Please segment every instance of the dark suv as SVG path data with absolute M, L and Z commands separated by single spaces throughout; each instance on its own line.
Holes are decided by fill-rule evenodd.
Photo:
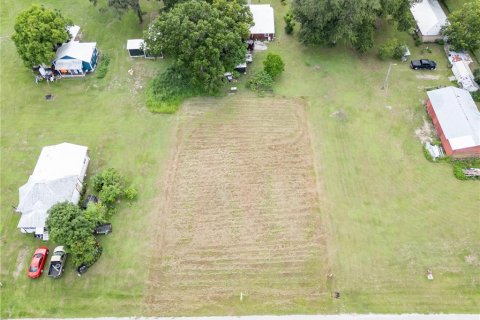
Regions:
M 411 68 L 415 70 L 422 69 L 435 70 L 437 65 L 436 65 L 435 61 L 430 60 L 426 59 L 422 59 L 418 60 L 412 60 L 411 63 Z

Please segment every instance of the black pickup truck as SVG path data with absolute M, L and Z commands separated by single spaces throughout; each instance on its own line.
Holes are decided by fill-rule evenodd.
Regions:
M 419 60 L 412 60 L 411 63 L 411 68 L 415 70 L 421 69 L 434 70 L 436 69 L 436 62 L 431 60 L 425 59 L 421 59 Z
M 64 267 L 67 254 L 66 253 L 63 246 L 60 246 L 55 248 L 54 252 L 51 258 L 48 272 L 48 276 L 53 278 L 57 278 L 61 276 L 64 270 Z

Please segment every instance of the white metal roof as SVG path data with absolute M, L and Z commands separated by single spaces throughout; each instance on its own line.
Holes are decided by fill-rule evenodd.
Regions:
M 67 30 L 69 33 L 71 37 L 70 36 L 70 41 L 73 41 L 77 36 L 80 30 L 80 27 L 76 25 L 72 25 L 74 26 L 67 26 Z
M 133 50 L 138 49 L 143 50 L 144 48 L 144 39 L 131 39 L 127 40 L 127 50 Z
M 34 171 L 26 184 L 19 188 L 19 203 L 17 211 L 22 213 L 18 226 L 18 228 L 44 227 L 48 209 L 55 204 L 59 202 L 68 201 L 73 202 L 78 201 L 78 195 L 77 184 L 83 180 L 84 167 L 88 164 L 87 147 L 66 143 L 62 143 L 57 145 L 49 146 L 43 148 Z
M 83 61 L 90 62 L 92 58 L 94 51 L 96 47 L 96 42 L 88 43 L 82 43 L 73 41 L 64 44 L 57 50 L 55 60 L 56 61 L 63 58 L 67 56 L 76 59 Z
M 250 11 L 252 12 L 254 24 L 250 29 L 251 34 L 275 34 L 274 17 L 274 11 L 270 4 L 257 4 L 255 5 L 249 5 Z
M 458 82 L 461 84 L 462 88 L 467 90 L 471 92 L 477 91 L 478 90 L 478 86 L 474 80 L 474 78 L 473 74 L 468 65 L 470 64 L 466 61 L 462 60 L 458 61 L 456 61 L 452 63 L 452 70 Z
M 469 92 L 465 90 L 454 87 L 447 87 L 439 89 L 426 92 L 427 93 L 440 125 L 446 138 L 449 142 L 453 150 L 463 149 L 480 145 L 480 113 Z
M 418 27 L 423 35 L 430 36 L 435 36 L 440 34 L 441 27 L 447 24 L 447 18 L 442 8 L 437 0 L 422 0 L 418 2 L 414 2 L 410 9 L 416 21 Z

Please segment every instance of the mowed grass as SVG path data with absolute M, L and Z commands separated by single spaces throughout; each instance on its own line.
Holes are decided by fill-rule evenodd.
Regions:
M 46 316 L 93 316 L 101 314 L 132 315 L 140 310 L 147 271 L 145 265 L 151 250 L 150 245 L 153 198 L 158 194 L 157 178 L 163 170 L 163 159 L 168 155 L 171 128 L 175 118 L 168 116 L 151 114 L 145 109 L 143 89 L 147 80 L 163 67 L 163 61 L 131 60 L 125 48 L 127 38 L 141 38 L 143 28 L 132 12 L 119 20 L 112 12 L 101 13 L 87 1 L 43 1 L 46 7 L 58 9 L 80 26 L 84 41 L 96 41 L 101 53 L 108 53 L 112 58 L 106 78 L 99 80 L 92 74 L 83 79 L 64 79 L 53 84 L 41 83 L 36 86 L 32 72 L 23 66 L 10 39 L 1 38 L 1 260 L 1 317 Z M 112 220 L 114 232 L 107 237 L 99 238 L 104 248 L 102 257 L 83 278 L 78 278 L 72 265 L 68 261 L 65 276 L 55 281 L 45 276 L 36 280 L 27 279 L 27 267 L 35 247 L 45 244 L 19 232 L 16 226 L 20 217 L 11 207 L 18 205 L 18 187 L 25 183 L 32 172 L 42 147 L 66 141 L 89 147 L 91 160 L 89 170 L 90 176 L 103 168 L 114 167 L 124 174 L 139 190 L 139 199 L 131 203 L 123 203 Z M 14 16 L 30 5 L 30 1 L 2 1 L 1 36 L 9 36 L 13 31 Z M 53 100 L 45 101 L 45 94 L 53 94 Z M 152 10 L 160 5 L 155 2 L 148 3 Z M 48 246 L 53 250 L 55 244 L 49 242 Z M 133 68 L 133 77 L 127 72 Z M 146 15 L 146 24 L 151 15 Z
M 142 28 L 132 13 L 119 20 L 109 12 L 101 14 L 86 1 L 64 2 L 44 1 L 47 7 L 59 9 L 81 26 L 85 41 L 97 41 L 98 47 L 112 57 L 107 77 L 101 81 L 94 78 L 63 80 L 57 83 L 35 85 L 30 71 L 22 66 L 11 40 L 1 38 L 1 223 L 1 317 L 55 316 L 141 315 L 148 272 L 146 266 L 155 249 L 151 247 L 151 223 L 155 197 L 162 191 L 157 182 L 164 173 L 176 117 L 150 114 L 144 106 L 143 88 L 146 80 L 164 67 L 162 61 L 129 60 L 125 47 L 126 39 L 140 37 Z M 408 42 L 413 58 L 426 57 L 438 60 L 439 68 L 433 72 L 414 72 L 400 62 L 392 66 L 387 87 L 382 89 L 390 62 L 377 60 L 375 49 L 363 57 L 340 45 L 335 48 L 304 47 L 293 37 L 284 35 L 282 17 L 288 8 L 274 0 L 278 37 L 268 51 L 282 54 L 287 68 L 276 84 L 275 95 L 290 97 L 304 97 L 308 104 L 308 118 L 312 134 L 319 192 L 320 215 L 327 237 L 328 260 L 321 266 L 311 265 L 320 272 L 327 264 L 334 275 L 331 281 L 324 276 L 328 291 L 319 299 L 293 301 L 288 313 L 393 312 L 480 312 L 480 219 L 479 215 L 480 185 L 474 181 L 460 182 L 453 177 L 451 165 L 426 162 L 414 131 L 423 124 L 425 88 L 448 84 L 447 62 L 441 47 L 430 44 L 433 53 L 421 52 L 426 46 L 415 47 L 408 35 L 395 32 L 389 24 L 381 23 L 377 45 L 393 35 Z M 27 279 L 25 273 L 32 251 L 42 243 L 16 230 L 19 216 L 10 208 L 18 202 L 18 187 L 25 183 L 32 171 L 42 146 L 65 141 L 87 145 L 92 159 L 90 173 L 112 166 L 125 173 L 138 187 L 140 195 L 138 202 L 123 204 L 113 221 L 115 232 L 102 240 L 104 255 L 83 278 L 78 278 L 69 264 L 64 278 L 54 281 L 45 277 L 34 281 Z M 236 296 L 231 307 L 212 307 L 198 312 L 204 314 L 226 314 L 279 313 L 275 301 L 260 310 L 254 297 L 247 297 L 242 305 Z M 30 2 L 2 0 L 1 37 L 12 34 L 13 18 Z M 252 68 L 259 68 L 266 53 L 257 53 Z M 159 5 L 151 1 L 142 3 L 150 13 Z M 347 116 L 343 121 L 331 115 L 338 110 Z M 330 291 L 341 291 L 341 298 L 337 300 L 331 298 Z M 432 269 L 434 281 L 426 280 L 426 269 Z M 44 94 L 54 94 L 53 101 L 44 101 Z M 17 263 L 19 252 L 26 252 L 26 258 Z M 432 80 L 416 76 L 441 76 Z M 127 74 L 133 67 L 134 77 Z M 146 21 L 155 15 L 148 13 Z
M 281 34 L 270 49 L 281 54 L 286 62 L 286 70 L 277 88 L 277 95 L 305 96 L 310 105 L 309 114 L 317 163 L 322 217 L 329 234 L 328 248 L 335 278 L 334 288 L 342 293 L 334 312 L 480 312 L 480 242 L 480 186 L 478 182 L 462 182 L 455 179 L 450 164 L 433 164 L 425 160 L 414 131 L 421 126 L 427 115 L 424 108 L 426 97 L 425 89 L 440 85 L 449 85 L 447 77 L 452 73 L 447 67 L 447 60 L 441 46 L 429 45 L 433 53 L 422 51 L 427 45 L 415 47 L 409 35 L 396 32 L 390 25 L 383 23 L 375 43 L 380 44 L 388 38 L 394 36 L 406 42 L 411 50 L 413 59 L 424 57 L 436 60 L 439 66 L 435 72 L 414 72 L 408 68 L 408 64 L 394 61 L 383 62 L 377 59 L 375 50 L 362 57 L 341 46 L 331 49 L 299 46 L 291 37 Z M 276 5 L 276 26 L 283 26 L 280 19 L 286 7 Z M 347 116 L 343 121 L 331 115 L 340 110 Z M 432 282 L 426 280 L 427 269 L 432 269 L 435 278 Z M 397 64 L 392 66 L 387 86 L 383 89 L 390 62 Z M 439 76 L 434 80 L 418 78 L 424 76 Z M 476 257 L 476 262 L 468 262 L 467 256 Z

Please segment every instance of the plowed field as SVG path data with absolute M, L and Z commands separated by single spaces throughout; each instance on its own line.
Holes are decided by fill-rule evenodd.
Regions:
M 311 144 L 305 116 L 304 103 L 300 100 L 231 98 L 219 100 L 194 100 L 184 106 L 180 115 L 176 147 L 169 168 L 165 191 L 159 200 L 156 241 L 154 247 L 155 256 L 149 268 L 149 283 L 146 294 L 145 306 L 147 314 L 179 314 L 233 312 L 247 306 L 249 310 L 276 309 L 287 310 L 297 303 L 313 299 L 325 294 L 326 257 L 318 208 L 318 196 Z

